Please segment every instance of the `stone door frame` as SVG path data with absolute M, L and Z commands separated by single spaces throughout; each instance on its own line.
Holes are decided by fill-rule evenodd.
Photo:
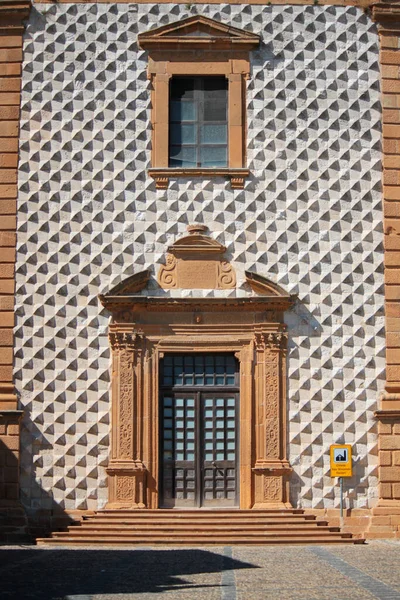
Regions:
M 240 364 L 239 485 L 240 490 L 239 505 L 241 509 L 289 506 L 288 477 L 291 471 L 287 458 L 286 354 L 287 338 L 282 312 L 292 304 L 289 297 L 263 297 L 212 299 L 150 297 L 124 294 L 103 296 L 100 301 L 113 313 L 113 322 L 110 326 L 109 335 L 112 354 L 112 417 L 111 454 L 107 471 L 109 478 L 109 508 L 118 509 L 159 508 L 159 360 L 167 353 L 208 353 L 227 352 L 234 353 Z

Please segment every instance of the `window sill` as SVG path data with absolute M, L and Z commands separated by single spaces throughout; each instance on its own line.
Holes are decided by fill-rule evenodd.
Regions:
M 245 179 L 250 173 L 249 169 L 243 168 L 231 168 L 228 167 L 224 168 L 150 168 L 148 171 L 149 174 L 155 181 L 157 189 L 167 189 L 169 184 L 169 179 L 182 177 L 189 178 L 229 177 L 231 181 L 231 187 L 234 189 L 243 189 L 244 187 Z

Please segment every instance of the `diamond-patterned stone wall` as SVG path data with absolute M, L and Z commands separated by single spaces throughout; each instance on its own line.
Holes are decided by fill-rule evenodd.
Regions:
M 102 507 L 107 499 L 105 467 L 109 450 L 110 360 L 107 338 L 108 317 L 96 297 L 129 275 L 162 262 L 166 246 L 185 233 L 187 223 L 204 222 L 213 237 L 228 247 L 228 257 L 236 268 L 241 294 L 249 293 L 243 285 L 245 269 L 255 269 L 300 297 L 295 309 L 287 315 L 290 338 L 288 383 L 290 460 L 295 470 L 292 479 L 292 501 L 299 506 L 319 508 L 338 506 L 338 494 L 329 475 L 329 444 L 339 442 L 353 443 L 356 475 L 347 483 L 348 507 L 370 506 L 376 497 L 377 440 L 373 411 L 384 380 L 384 342 L 380 130 L 381 116 L 377 32 L 369 17 L 356 7 L 300 6 L 97 4 L 34 5 L 25 36 L 20 151 L 15 380 L 25 414 L 22 436 L 22 494 L 27 509 L 51 508 L 54 502 L 67 509 Z M 165 191 L 156 191 L 154 181 L 146 175 L 151 149 L 149 82 L 146 73 L 146 53 L 137 48 L 137 34 L 149 28 L 182 19 L 196 12 L 262 34 L 263 44 L 253 55 L 247 93 L 247 154 L 251 173 L 244 190 L 232 190 L 227 180 L 177 180 Z

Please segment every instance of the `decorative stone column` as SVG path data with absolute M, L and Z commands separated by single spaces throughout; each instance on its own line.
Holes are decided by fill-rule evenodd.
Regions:
M 286 388 L 285 383 L 287 335 L 283 332 L 260 332 L 255 334 L 254 342 L 256 355 L 255 376 L 255 417 L 256 439 L 256 458 L 253 470 L 255 477 L 255 501 L 254 508 L 264 508 L 272 505 L 289 506 L 287 477 L 292 470 L 287 459 L 286 450 Z
M 142 357 L 144 340 L 142 335 L 129 325 L 124 327 L 113 325 L 109 335 L 112 352 L 112 418 L 111 457 L 107 471 L 109 478 L 109 499 L 108 508 L 146 508 L 146 469 L 141 458 L 142 436 Z

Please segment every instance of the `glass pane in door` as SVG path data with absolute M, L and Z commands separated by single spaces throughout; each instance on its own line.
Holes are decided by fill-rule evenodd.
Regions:
M 202 500 L 202 506 L 210 506 L 222 504 L 226 506 L 235 505 L 237 500 L 237 471 L 236 466 L 238 449 L 237 444 L 237 425 L 236 420 L 237 414 L 237 398 L 235 394 L 230 395 L 221 393 L 211 394 L 202 394 L 201 400 L 202 420 L 202 443 L 203 447 L 202 470 L 203 475 Z
M 196 408 L 196 395 L 172 394 L 164 394 L 162 404 L 162 444 L 163 478 L 162 482 L 163 490 L 164 506 L 196 506 L 196 467 L 197 445 L 196 425 L 197 421 Z

